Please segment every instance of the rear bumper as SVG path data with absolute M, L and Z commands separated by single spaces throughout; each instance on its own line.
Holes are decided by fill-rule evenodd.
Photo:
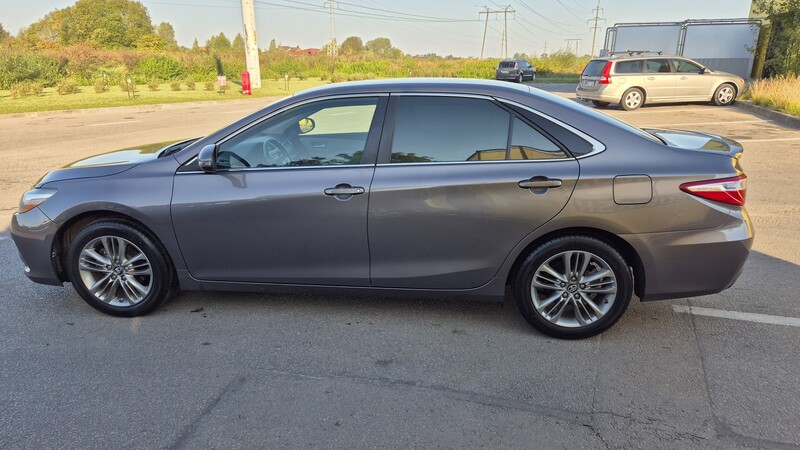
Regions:
M 514 80 L 518 79 L 519 75 L 518 73 L 513 73 L 503 74 L 497 73 L 495 79 L 498 80 Z
M 612 95 L 606 94 L 603 90 L 593 91 L 583 90 L 579 88 L 576 91 L 576 96 L 579 100 L 588 101 L 593 100 L 597 101 L 601 101 L 611 103 L 617 103 L 621 100 L 619 96 Z
M 745 210 L 731 212 L 735 219 L 718 229 L 696 231 L 626 235 L 620 236 L 632 245 L 642 259 L 645 275 L 645 292 L 641 299 L 645 301 L 688 297 L 718 293 L 733 285 L 739 276 L 752 246 L 754 235 L 753 227 Z
M 25 273 L 28 278 L 37 283 L 53 285 L 62 285 L 52 263 L 52 243 L 58 228 L 57 224 L 52 222 L 38 207 L 21 214 L 13 214 L 11 225 L 11 236 L 18 250 L 25 268 Z

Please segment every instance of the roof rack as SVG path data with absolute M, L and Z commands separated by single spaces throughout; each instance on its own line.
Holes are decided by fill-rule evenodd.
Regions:
M 661 51 L 637 50 L 627 50 L 623 51 L 619 51 L 609 52 L 606 54 L 609 56 L 623 55 L 627 55 L 631 56 L 638 55 L 653 54 L 662 55 L 663 52 Z

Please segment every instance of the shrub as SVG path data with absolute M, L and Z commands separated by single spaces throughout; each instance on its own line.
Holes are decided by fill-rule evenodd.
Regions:
M 30 95 L 39 96 L 42 94 L 44 88 L 42 84 L 34 82 L 30 82 L 28 85 L 29 93 Z
M 196 84 L 194 80 L 190 79 L 185 81 L 186 87 L 187 85 L 188 90 L 192 90 L 192 91 L 196 89 Z
M 94 84 L 94 89 L 96 93 L 103 93 L 108 91 L 109 90 L 108 83 L 103 79 L 98 79 Z
M 133 71 L 135 75 L 142 79 L 168 81 L 180 78 L 184 75 L 186 69 L 182 62 L 171 56 L 167 55 L 151 55 L 140 60 Z
M 180 91 L 181 89 L 181 82 L 176 80 L 177 81 L 173 81 L 170 83 L 170 87 L 172 91 Z
M 148 81 L 147 85 L 150 91 L 156 91 L 159 89 L 159 85 L 158 81 L 154 80 L 153 80 L 149 82 Z
M 15 99 L 26 96 L 29 93 L 28 82 L 18 82 L 11 86 L 10 89 L 11 99 Z
M 214 82 L 210 81 L 206 81 L 204 84 L 204 89 L 207 91 L 213 91 L 214 89 Z
M 26 81 L 36 81 L 48 86 L 52 86 L 63 78 L 63 73 L 55 59 L 32 53 L 8 53 L 4 51 L 0 53 L 0 89 L 8 89 L 13 85 L 19 82 Z
M 76 82 L 72 80 L 65 80 L 57 84 L 56 91 L 60 95 L 67 95 L 81 92 Z

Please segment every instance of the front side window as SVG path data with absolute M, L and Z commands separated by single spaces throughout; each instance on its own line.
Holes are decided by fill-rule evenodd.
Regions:
M 685 60 L 675 59 L 677 60 L 673 60 L 674 64 L 678 73 L 696 73 L 698 74 L 702 72 L 702 67 L 692 62 Z
M 399 99 L 391 156 L 391 163 L 431 162 L 495 161 L 508 160 L 536 160 L 568 157 L 558 145 L 542 132 L 488 100 L 465 98 L 439 97 L 403 97 Z
M 668 59 L 651 59 L 647 60 L 646 67 L 646 73 L 670 73 L 671 69 L 670 64 Z
M 222 143 L 219 148 L 216 167 L 223 169 L 360 164 L 379 98 L 351 98 L 319 101 L 296 107 L 268 119 Z

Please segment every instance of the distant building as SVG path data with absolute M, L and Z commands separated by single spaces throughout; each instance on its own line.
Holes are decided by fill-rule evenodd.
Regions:
M 319 53 L 321 50 L 316 48 L 300 49 L 299 47 L 293 51 L 293 55 L 296 56 L 313 56 Z

